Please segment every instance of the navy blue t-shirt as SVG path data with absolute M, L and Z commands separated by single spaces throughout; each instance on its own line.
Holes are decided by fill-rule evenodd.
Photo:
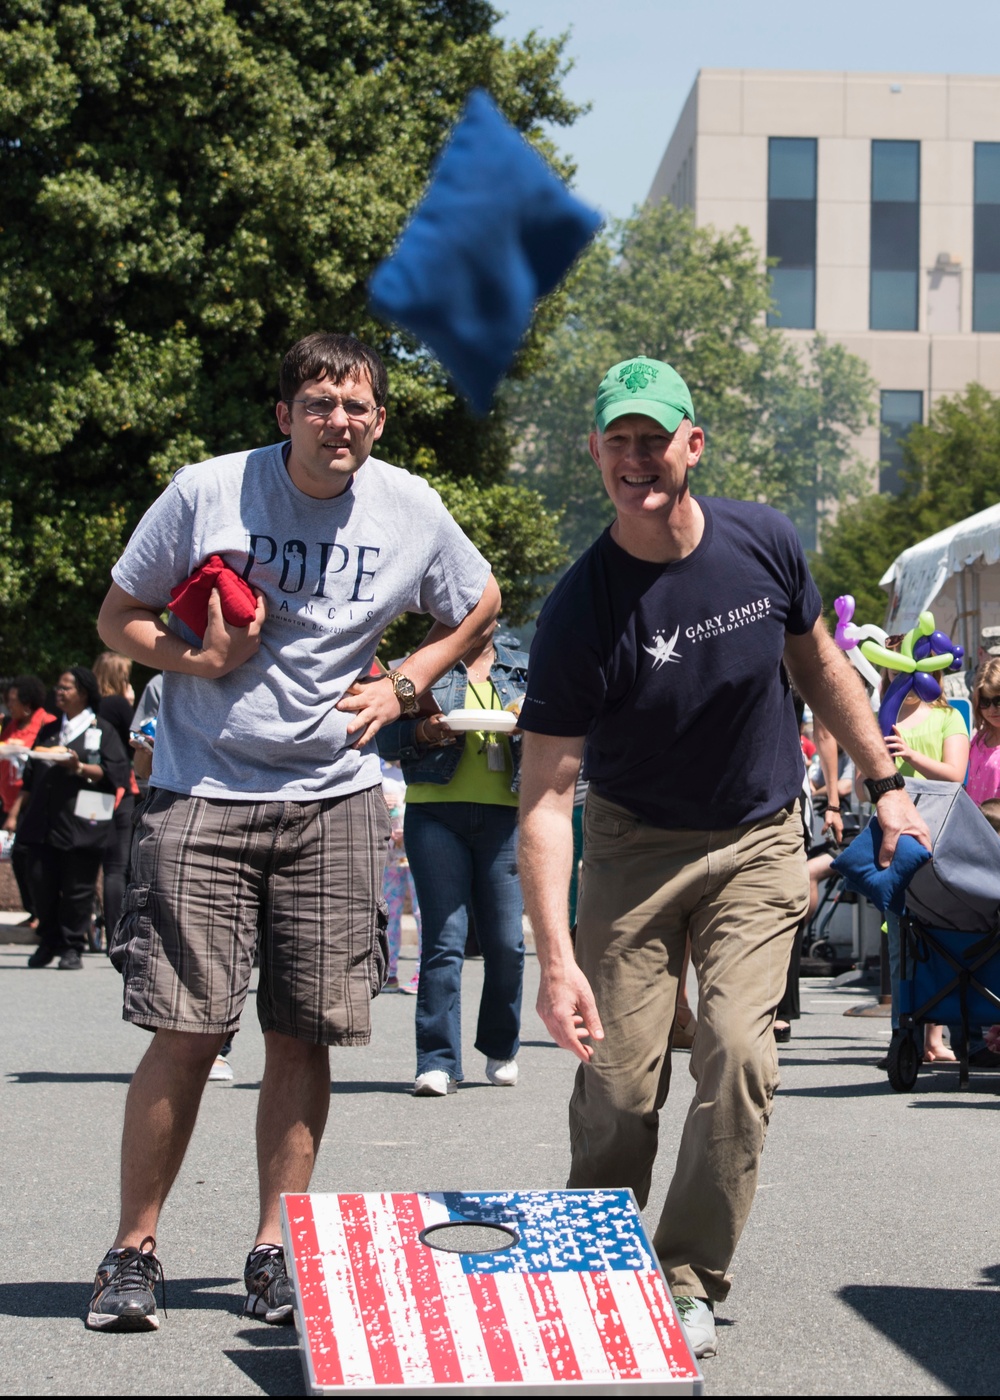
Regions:
M 654 826 L 716 831 L 768 817 L 796 798 L 802 787 L 803 763 L 787 674 L 782 664 L 786 633 L 804 634 L 813 628 L 822 604 L 791 522 L 768 506 L 716 498 L 697 498 L 706 519 L 703 537 L 690 556 L 664 565 L 638 560 L 616 544 L 607 530 L 564 576 L 544 606 L 530 655 L 529 680 L 519 723 L 524 730 L 556 736 L 586 736 L 584 771 L 596 791 Z

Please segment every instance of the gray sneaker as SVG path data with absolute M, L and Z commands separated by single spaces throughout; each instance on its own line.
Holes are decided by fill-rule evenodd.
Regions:
M 271 1324 L 289 1324 L 293 1322 L 294 1290 L 286 1271 L 283 1249 L 277 1245 L 263 1244 L 254 1248 L 247 1257 L 244 1273 L 247 1295 L 242 1315 L 261 1319 Z
M 677 1296 L 674 1300 L 688 1343 L 695 1357 L 699 1359 L 717 1355 L 717 1338 L 713 1304 L 704 1298 L 692 1296 Z
M 155 1239 L 146 1236 L 139 1248 L 129 1247 L 109 1250 L 98 1268 L 85 1325 L 92 1330 L 117 1331 L 158 1330 L 154 1290 L 158 1279 L 163 1293 L 165 1311 L 165 1289 L 162 1266 L 155 1253 Z

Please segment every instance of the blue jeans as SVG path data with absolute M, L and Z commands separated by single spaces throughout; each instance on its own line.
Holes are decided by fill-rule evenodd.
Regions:
M 417 1075 L 438 1069 L 461 1081 L 461 978 L 471 909 L 485 965 L 475 1047 L 488 1058 L 511 1060 L 518 1052 L 524 957 L 521 892 L 517 868 L 517 808 L 474 803 L 412 803 L 405 808 L 404 840 L 422 914 L 422 949 L 416 1013 Z

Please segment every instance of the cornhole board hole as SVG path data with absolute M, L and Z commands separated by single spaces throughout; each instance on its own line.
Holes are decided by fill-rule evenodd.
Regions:
M 525 1394 L 620 1395 L 701 1394 L 701 1379 L 630 1190 L 565 1191 L 354 1193 L 284 1195 L 281 1204 L 286 1261 L 295 1291 L 297 1324 L 307 1386 L 314 1395 L 506 1395 Z

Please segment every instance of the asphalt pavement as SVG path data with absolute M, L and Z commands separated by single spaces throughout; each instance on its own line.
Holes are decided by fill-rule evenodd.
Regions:
M 874 1063 L 887 1044 L 887 1020 L 843 1015 L 867 996 L 814 978 L 802 984 L 803 1015 L 782 1055 L 782 1084 L 763 1159 L 757 1201 L 734 1263 L 733 1293 L 718 1310 L 720 1355 L 704 1363 L 706 1395 L 995 1394 L 1000 1367 L 1000 1243 L 995 1195 L 1000 1077 L 979 1074 L 961 1094 L 953 1070 L 926 1071 L 911 1094 L 894 1094 Z M 190 1151 L 161 1223 L 158 1248 L 167 1277 L 167 1313 L 157 1334 L 89 1334 L 82 1321 L 96 1264 L 114 1235 L 120 1124 L 129 1080 L 147 1037 L 120 1021 L 120 981 L 103 956 L 88 956 L 82 974 L 27 970 L 25 947 L 0 947 L 2 1075 L 0 1079 L 0 1327 L 0 1387 L 5 1394 L 270 1395 L 305 1393 L 294 1331 L 247 1324 L 239 1315 L 242 1270 L 256 1215 L 253 1125 L 264 1050 L 251 998 L 233 1053 L 234 1083 L 208 1086 Z M 533 1010 L 538 964 L 528 956 L 520 1084 L 513 1090 L 488 1086 L 472 1042 L 482 963 L 466 965 L 466 1084 L 445 1100 L 412 1099 L 414 999 L 386 994 L 375 1005 L 373 1045 L 333 1052 L 332 1114 L 314 1182 L 314 1190 L 482 1190 L 561 1187 L 567 1167 L 566 1108 L 574 1062 L 551 1044 Z M 661 1151 L 646 1221 L 654 1228 L 690 1093 L 686 1054 L 675 1055 L 673 1090 L 661 1123 Z

